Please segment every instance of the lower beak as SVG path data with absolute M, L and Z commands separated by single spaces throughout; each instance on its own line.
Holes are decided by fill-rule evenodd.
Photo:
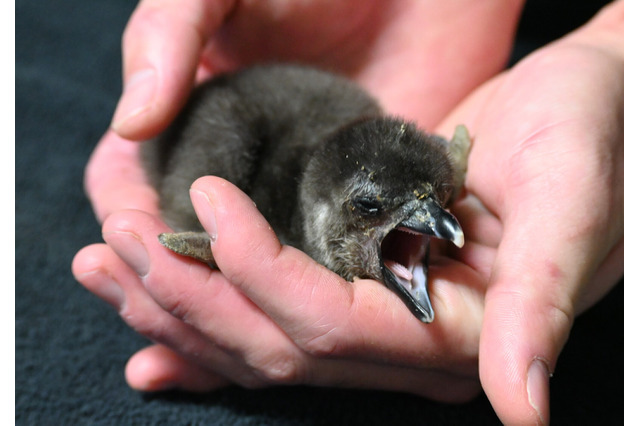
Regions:
M 424 263 L 420 262 L 412 267 L 411 276 L 410 280 L 395 274 L 384 264 L 381 265 L 383 280 L 386 286 L 396 293 L 414 315 L 421 321 L 425 323 L 431 323 L 434 318 L 434 312 L 427 289 L 427 270 L 428 246 L 429 242 L 427 240 L 427 254 Z

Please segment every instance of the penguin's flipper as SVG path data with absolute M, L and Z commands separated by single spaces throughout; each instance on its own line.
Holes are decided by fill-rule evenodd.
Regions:
M 179 233 L 163 233 L 158 235 L 158 239 L 162 245 L 176 253 L 185 256 L 193 258 L 207 264 L 213 269 L 218 269 L 211 250 L 211 240 L 209 236 L 206 232 L 181 232 Z
M 462 189 L 466 176 L 468 162 L 468 158 L 471 145 L 471 138 L 465 125 L 457 125 L 454 134 L 449 144 L 450 158 L 454 169 L 453 184 L 453 192 L 449 202 L 452 202 L 456 200 Z

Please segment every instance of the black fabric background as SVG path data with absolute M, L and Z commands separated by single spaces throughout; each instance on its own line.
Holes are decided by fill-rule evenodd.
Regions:
M 184 425 L 207 424 L 221 425 L 430 424 L 500 424 L 484 396 L 464 405 L 442 405 L 408 395 L 387 392 L 288 387 L 251 391 L 233 387 L 201 396 L 171 391 L 147 396 L 128 389 L 123 377 L 123 368 L 129 356 L 148 342 L 126 327 L 114 311 L 75 282 L 70 272 L 71 259 L 79 248 L 101 240 L 100 231 L 82 189 L 83 169 L 93 148 L 108 125 L 121 89 L 120 34 L 136 2 L 123 0 L 77 0 L 53 1 L 17 0 L 16 7 L 16 216 L 15 421 L 21 425 L 109 425 L 132 424 Z M 623 283 L 619 284 L 601 303 L 578 319 L 558 363 L 551 389 L 553 423 L 557 424 L 621 424 L 623 411 Z M 592 16 L 603 1 L 531 1 L 525 10 L 515 57 L 572 29 Z

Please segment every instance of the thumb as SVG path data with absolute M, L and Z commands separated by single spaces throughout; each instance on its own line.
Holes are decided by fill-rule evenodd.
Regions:
M 154 136 L 165 128 L 185 102 L 193 84 L 201 53 L 210 34 L 220 25 L 231 6 L 231 1 L 221 1 L 205 2 L 201 0 L 188 0 L 177 2 L 169 0 L 142 0 L 129 20 L 123 36 L 123 66 L 124 90 L 113 117 L 111 126 L 122 138 L 134 140 L 143 140 Z
M 541 259 L 527 259 L 519 264 L 514 264 L 513 256 L 506 253 L 510 247 L 504 242 L 496 260 L 497 270 L 492 277 L 485 301 L 485 318 L 480 341 L 479 366 L 482 385 L 494 409 L 504 424 L 549 424 L 549 380 L 559 354 L 566 340 L 574 318 L 572 303 L 556 289 L 564 287 L 559 269 Z
M 549 424 L 549 377 L 554 370 L 556 361 L 567 339 L 574 320 L 577 302 L 596 265 L 602 261 L 600 252 L 593 247 L 607 247 L 605 232 L 588 232 L 594 227 L 586 226 L 579 232 L 570 207 L 557 205 L 558 216 L 544 218 L 544 203 L 530 196 L 531 202 L 521 202 L 505 223 L 503 237 L 497 253 L 485 299 L 485 318 L 480 340 L 479 367 L 482 385 L 497 414 L 504 424 Z

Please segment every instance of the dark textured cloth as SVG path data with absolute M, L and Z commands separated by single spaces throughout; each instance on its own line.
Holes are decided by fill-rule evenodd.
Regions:
M 20 0 L 16 2 L 16 198 L 15 403 L 17 425 L 148 424 L 187 425 L 198 424 L 243 425 L 392 424 L 499 424 L 485 396 L 463 405 L 445 405 L 398 393 L 297 387 L 284 387 L 253 391 L 231 388 L 199 396 L 175 391 L 146 396 L 127 388 L 122 370 L 129 356 L 149 342 L 129 329 L 113 310 L 76 283 L 69 270 L 74 253 L 87 244 L 101 241 L 100 232 L 82 188 L 83 170 L 91 151 L 107 127 L 121 89 L 120 37 L 136 2 L 123 0 L 63 1 Z M 623 409 L 623 287 L 622 282 L 598 305 L 577 319 L 551 382 L 552 414 L 555 424 L 621 424 Z M 586 21 L 602 2 L 578 2 L 536 1 L 526 8 L 517 55 Z

